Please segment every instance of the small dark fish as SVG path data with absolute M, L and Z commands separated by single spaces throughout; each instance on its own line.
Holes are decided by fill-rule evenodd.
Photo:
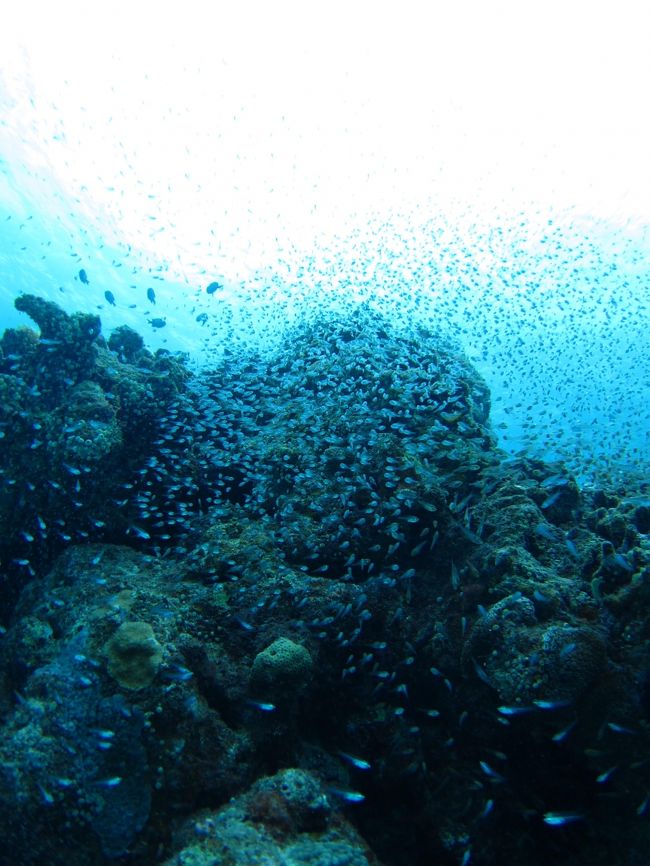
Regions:
M 156 299 L 155 292 L 153 288 L 148 288 L 146 293 L 148 299 L 152 304 L 156 304 Z
M 207 324 L 208 318 L 208 314 L 206 313 L 201 313 L 196 317 L 196 321 L 203 325 Z
M 116 304 L 115 298 L 113 294 L 110 290 L 104 291 L 104 295 L 107 301 L 110 305 L 115 306 Z
M 150 324 L 154 329 L 158 329 L 162 328 L 166 326 L 166 320 L 162 318 L 155 318 L 150 320 Z
M 88 285 L 89 285 L 89 280 L 86 272 L 84 269 L 80 269 L 78 273 L 79 278 L 82 283 Z
M 211 295 L 215 293 L 219 289 L 223 288 L 223 285 L 217 282 L 211 282 L 206 289 L 207 294 Z

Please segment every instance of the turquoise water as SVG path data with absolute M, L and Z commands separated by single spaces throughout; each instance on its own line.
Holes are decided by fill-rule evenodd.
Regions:
M 178 262 L 113 240 L 113 226 L 107 225 L 105 238 L 100 216 L 89 220 L 74 202 L 55 197 L 56 205 L 42 199 L 53 179 L 25 175 L 5 156 L 2 162 L 0 298 L 4 326 L 27 323 L 12 307 L 15 296 L 32 291 L 61 305 L 67 311 L 99 312 L 105 332 L 125 323 L 142 333 L 148 346 L 186 352 L 197 366 L 216 361 L 229 342 L 265 348 L 278 342 L 288 324 L 309 319 L 324 308 L 349 310 L 366 301 L 406 329 L 432 324 L 453 334 L 492 388 L 493 422 L 504 449 L 563 461 L 586 480 L 599 473 L 642 476 L 648 469 L 649 389 L 648 367 L 649 329 L 650 232 L 642 225 L 621 226 L 576 212 L 495 213 L 491 219 L 466 212 L 452 217 L 437 212 L 373 215 L 345 235 L 319 236 L 307 253 L 278 248 L 277 255 L 239 279 L 189 262 L 178 271 Z M 208 295 L 207 286 L 216 280 L 222 288 Z M 164 328 L 151 327 L 153 318 L 164 318 Z M 155 305 L 147 297 L 147 289 L 155 290 Z M 106 301 L 106 291 L 113 293 L 114 306 Z M 83 267 L 89 283 L 78 279 Z
M 647 70 L 634 9 L 565 11 L 563 28 L 554 27 L 554 12 L 532 18 L 506 3 L 498 9 L 438 10 L 433 28 L 417 6 L 401 19 L 375 10 L 369 32 L 362 4 L 343 15 L 284 10 L 220 10 L 217 40 L 196 9 L 184 16 L 165 9 L 152 19 L 145 3 L 131 18 L 94 12 L 74 3 L 71 18 L 92 37 L 81 39 L 51 11 L 31 16 L 28 8 L 8 20 L 0 79 L 0 314 L 3 325 L 25 322 L 11 307 L 18 293 L 34 290 L 70 311 L 100 311 L 105 332 L 125 322 L 145 334 L 149 346 L 187 351 L 199 365 L 219 356 L 226 342 L 260 345 L 277 340 L 287 324 L 307 318 L 323 307 L 342 309 L 367 301 L 407 328 L 431 322 L 454 333 L 493 391 L 493 423 L 505 449 L 564 459 L 587 480 L 595 471 L 643 473 L 647 471 L 650 232 L 645 151 L 650 134 L 636 107 Z M 210 297 L 204 289 L 215 280 L 224 288 Z M 154 21 L 156 38 L 138 38 Z M 156 316 L 166 321 L 159 331 L 148 324 Z M 88 286 L 77 279 L 81 267 L 89 274 Z M 156 307 L 147 300 L 148 288 L 155 288 Z M 554 63 L 545 63 L 552 44 Z

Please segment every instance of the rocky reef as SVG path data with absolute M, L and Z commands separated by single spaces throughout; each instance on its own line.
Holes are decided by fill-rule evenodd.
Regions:
M 121 540 L 127 532 L 137 536 L 139 527 L 132 525 L 133 509 L 129 507 L 129 493 L 156 436 L 161 417 L 183 391 L 189 376 L 183 359 L 160 350 L 154 355 L 145 350 L 141 336 L 122 326 L 106 341 L 102 336 L 97 315 L 67 315 L 53 303 L 29 294 L 17 298 L 15 307 L 31 316 L 41 333 L 25 328 L 6 330 L 0 340 L 0 433 L 3 458 L 0 470 L 0 562 L 10 582 L 11 595 L 4 594 L 3 603 L 14 603 L 14 589 L 48 565 L 66 545 L 96 539 Z
M 366 308 L 293 328 L 280 347 L 263 355 L 230 350 L 218 367 L 191 372 L 183 356 L 148 352 L 138 334 L 122 327 L 104 340 L 97 316 L 69 315 L 39 298 L 25 295 L 16 302 L 40 328 L 7 330 L 0 341 L 0 449 L 0 568 L 4 586 L 0 646 L 0 823 L 6 864 L 288 864 L 413 866 L 419 864 L 642 864 L 650 845 L 649 683 L 650 495 L 643 489 L 580 488 L 564 467 L 501 452 L 489 426 L 489 389 L 451 342 L 423 329 L 401 330 Z

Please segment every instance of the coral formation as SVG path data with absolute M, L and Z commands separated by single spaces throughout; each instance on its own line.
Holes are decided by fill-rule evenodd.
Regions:
M 432 332 L 398 330 L 368 308 L 289 329 L 284 344 L 261 355 L 232 349 L 214 369 L 190 372 L 182 356 L 147 352 L 139 335 L 123 327 L 105 341 L 94 316 L 69 316 L 54 305 L 26 296 L 17 304 L 34 318 L 42 332 L 11 328 L 0 339 L 0 430 L 4 459 L 0 472 L 0 557 L 4 582 L 0 652 L 0 829 L 11 866 L 169 863 L 386 864 L 449 863 L 612 866 L 625 833 L 627 862 L 643 862 L 648 847 L 650 704 L 648 609 L 650 590 L 649 500 L 645 489 L 581 486 L 564 466 L 499 451 L 490 427 L 488 388 L 453 344 Z
M 313 671 L 313 665 L 311 657 L 307 649 L 303 646 L 287 638 L 280 637 L 263 650 L 257 654 L 253 662 L 251 673 L 251 685 L 255 692 L 264 695 L 280 694 L 301 689 L 308 683 Z
M 108 661 L 108 672 L 123 688 L 137 690 L 150 685 L 159 669 L 162 659 L 162 648 L 156 639 L 150 623 L 135 621 L 122 623 L 104 646 L 104 653 Z

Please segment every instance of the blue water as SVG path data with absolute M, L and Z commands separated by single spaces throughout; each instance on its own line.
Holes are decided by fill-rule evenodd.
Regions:
M 492 421 L 504 449 L 567 462 L 585 483 L 597 476 L 642 476 L 648 470 L 650 417 L 649 334 L 650 228 L 637 222 L 620 225 L 584 214 L 548 209 L 528 212 L 458 213 L 416 212 L 376 214 L 345 233 L 316 237 L 312 250 L 278 248 L 262 268 L 243 265 L 235 278 L 190 262 L 182 263 L 115 240 L 114 226 L 88 213 L 57 191 L 55 178 L 31 173 L 5 154 L 0 165 L 0 321 L 4 327 L 28 323 L 13 307 L 13 299 L 23 292 L 34 292 L 61 305 L 67 311 L 100 312 L 104 333 L 123 323 L 142 333 L 149 347 L 185 351 L 198 367 L 219 359 L 226 345 L 265 347 L 275 345 L 288 324 L 312 317 L 325 307 L 344 310 L 366 301 L 407 329 L 430 323 L 454 335 L 490 386 L 493 400 Z M 223 288 L 209 295 L 205 289 L 214 280 Z M 151 319 L 164 319 L 164 327 L 152 328 Z M 111 292 L 116 304 L 107 303 L 105 292 Z M 148 288 L 155 291 L 154 305 L 147 296 Z M 83 267 L 89 284 L 78 278 Z

